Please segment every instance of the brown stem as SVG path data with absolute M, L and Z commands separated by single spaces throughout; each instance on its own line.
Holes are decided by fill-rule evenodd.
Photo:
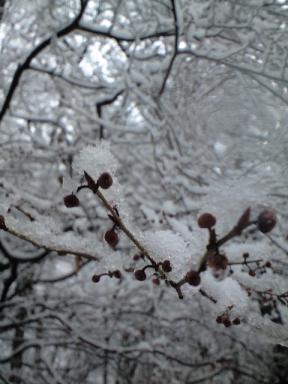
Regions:
M 184 296 L 181 290 L 181 285 L 182 285 L 184 284 L 179 284 L 183 281 L 181 280 L 180 282 L 176 283 L 172 281 L 169 281 L 170 285 L 175 289 L 178 295 L 179 299 L 183 299 L 184 297 Z
M 150 261 L 153 266 L 157 266 L 156 262 L 145 248 L 131 232 L 126 226 L 115 210 L 109 203 L 104 196 L 100 190 L 99 189 L 95 192 L 100 199 L 104 205 L 111 214 L 115 223 L 117 223 L 117 225 L 126 235 L 134 244 L 146 258 Z
M 217 300 L 216 300 L 205 292 L 203 289 L 201 289 L 198 291 L 202 294 L 201 295 L 207 298 L 212 301 L 212 302 L 216 304 L 217 302 Z
M 252 225 L 256 223 L 254 222 L 248 222 L 246 226 L 241 229 L 241 231 L 238 230 L 240 229 L 236 226 L 229 232 L 223 237 L 216 242 L 216 247 L 220 247 L 221 246 L 228 241 L 237 236 L 240 236 L 243 230 Z
M 63 248 L 59 248 L 47 245 L 41 244 L 36 240 L 15 230 L 11 228 L 7 228 L 7 232 L 8 232 L 18 238 L 29 242 L 37 247 L 45 249 L 49 251 L 54 251 L 60 254 L 64 254 L 65 253 L 83 257 L 90 260 L 99 261 L 99 258 L 90 254 L 83 252 L 79 252 L 72 250 L 74 249 Z
M 244 265 L 254 263 L 262 262 L 264 260 L 262 259 L 258 259 L 249 261 L 237 262 L 229 262 L 228 264 L 229 266 L 234 265 Z
M 131 232 L 126 226 L 121 219 L 117 210 L 109 204 L 102 192 L 98 189 L 96 192 L 97 195 L 107 209 L 111 213 L 113 220 L 117 225 L 126 235 L 134 244 L 140 251 L 142 255 L 147 258 L 155 269 L 159 273 L 161 278 L 165 280 L 169 285 L 175 289 L 178 295 L 179 299 L 183 299 L 184 297 L 180 287 L 182 284 L 177 283 L 172 280 L 168 279 L 166 275 L 162 270 L 158 268 L 158 264 L 149 253 L 146 249 Z

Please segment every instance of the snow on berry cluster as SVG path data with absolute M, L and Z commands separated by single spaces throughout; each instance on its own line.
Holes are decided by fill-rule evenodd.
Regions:
M 249 292 L 238 278 L 244 272 L 250 279 L 255 277 L 260 270 L 265 270 L 270 267 L 261 251 L 250 257 L 256 247 L 252 244 L 244 245 L 238 242 L 230 244 L 230 241 L 240 237 L 242 233 L 252 227 L 265 234 L 271 231 L 276 224 L 276 215 L 271 209 L 263 209 L 256 218 L 252 218 L 251 209 L 246 208 L 224 235 L 219 235 L 217 228 L 218 220 L 216 216 L 208 211 L 199 215 L 196 226 L 191 234 L 191 241 L 170 230 L 149 231 L 142 233 L 138 230 L 131 230 L 123 218 L 122 207 L 116 203 L 117 199 L 111 200 L 104 195 L 115 186 L 116 161 L 110 151 L 109 145 L 103 143 L 96 147 L 90 147 L 83 149 L 75 161 L 74 168 L 82 178 L 82 182 L 73 193 L 64 197 L 64 203 L 67 208 L 78 206 L 80 202 L 77 196 L 81 190 L 87 189 L 97 196 L 107 210 L 110 224 L 105 233 L 104 240 L 111 248 L 111 255 L 104 258 L 105 270 L 101 273 L 93 274 L 92 282 L 98 283 L 104 276 L 121 279 L 125 270 L 133 273 L 136 280 L 141 281 L 151 280 L 154 285 L 160 285 L 162 281 L 176 290 L 179 298 L 198 292 L 216 305 L 215 313 L 217 322 L 226 326 L 241 324 L 240 318 L 247 309 Z M 137 247 L 138 254 L 131 261 L 130 267 L 125 269 L 120 261 L 122 257 L 118 247 L 124 235 Z M 229 256 L 229 245 L 231 252 L 231 260 Z
M 0 229 L 33 243 L 55 251 L 59 254 L 70 253 L 80 257 L 99 261 L 97 272 L 91 277 L 93 282 L 97 283 L 104 278 L 122 279 L 125 273 L 131 273 L 136 281 L 151 281 L 155 286 L 164 285 L 175 290 L 179 298 L 192 297 L 196 294 L 201 295 L 215 307 L 215 320 L 226 327 L 240 324 L 242 315 L 247 311 L 249 297 L 255 295 L 263 300 L 284 302 L 288 299 L 284 292 L 274 293 L 267 283 L 266 292 L 260 291 L 256 282 L 260 277 L 264 282 L 265 276 L 273 275 L 273 267 L 268 257 L 266 244 L 249 236 L 249 231 L 253 234 L 258 231 L 262 237 L 274 229 L 277 221 L 274 211 L 266 208 L 255 214 L 250 207 L 243 209 L 238 216 L 233 215 L 233 224 L 228 227 L 223 226 L 223 203 L 221 214 L 216 214 L 208 210 L 201 213 L 195 222 L 191 219 L 192 232 L 185 230 L 185 236 L 169 229 L 141 232 L 130 220 L 130 215 L 122 193 L 122 188 L 117 179 L 117 161 L 111 152 L 109 143 L 102 141 L 99 145 L 84 147 L 75 158 L 73 165 L 74 174 L 73 179 L 65 182 L 65 189 L 71 191 L 62 198 L 67 209 L 78 209 L 83 198 L 96 199 L 107 213 L 107 224 L 103 239 L 103 244 L 97 244 L 96 238 L 91 238 L 91 234 L 81 241 L 71 233 L 58 236 L 62 229 L 52 222 L 35 225 L 34 221 L 17 224 L 16 220 L 6 214 L 0 215 Z M 124 239 L 128 240 L 138 251 L 132 258 L 120 251 Z M 211 201 L 220 200 L 219 196 L 213 199 L 212 195 Z M 231 212 L 227 207 L 227 216 Z M 240 199 L 238 191 L 236 200 Z M 243 232 L 246 238 L 243 243 Z M 226 201 L 229 207 L 228 200 L 227 194 Z M 85 191 L 90 193 L 84 196 Z M 230 202 L 234 198 L 230 196 Z M 48 230 L 50 236 L 46 236 Z

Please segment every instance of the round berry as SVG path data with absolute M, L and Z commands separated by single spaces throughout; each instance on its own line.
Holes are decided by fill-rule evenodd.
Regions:
M 162 270 L 167 273 L 171 272 L 172 270 L 171 264 L 169 260 L 165 260 L 162 264 Z
M 270 210 L 263 210 L 259 215 L 257 219 L 257 226 L 259 230 L 263 233 L 267 233 L 271 231 L 275 226 L 277 221 L 276 216 L 274 212 Z
M 71 194 L 64 197 L 64 203 L 67 208 L 70 208 L 79 206 L 79 202 L 80 203 L 78 198 L 75 194 Z
M 197 271 L 192 270 L 188 272 L 187 273 L 185 277 L 187 283 L 193 286 L 198 286 L 200 284 L 201 280 L 200 275 Z
M 160 281 L 159 278 L 156 277 L 152 279 L 152 281 L 155 286 L 159 286 L 160 285 Z
M 103 189 L 107 189 L 111 187 L 113 183 L 113 179 L 111 175 L 107 172 L 103 172 L 98 179 L 97 184 Z
M 223 323 L 223 319 L 224 320 L 222 315 L 219 315 L 218 317 L 217 315 L 216 322 L 219 324 Z
M 234 319 L 233 322 L 234 325 L 239 325 L 241 322 L 239 318 L 238 317 Z
M 104 238 L 105 240 L 110 246 L 115 247 L 119 241 L 119 238 L 116 232 L 112 229 L 110 229 L 105 233 Z
M 92 276 L 92 282 L 97 283 L 100 281 L 100 277 L 102 276 L 95 274 Z
M 250 270 L 249 273 L 250 276 L 255 277 L 256 276 L 256 272 L 252 270 Z
M 272 266 L 271 262 L 267 261 L 265 265 L 267 268 L 271 268 Z
M 122 275 L 121 271 L 120 270 L 117 270 L 113 271 L 113 276 L 118 279 L 120 279 Z
M 226 317 L 223 321 L 224 326 L 226 327 L 230 327 L 231 325 L 231 321 L 227 318 Z
M 134 273 L 135 279 L 139 281 L 143 281 L 146 280 L 146 274 L 144 270 L 140 269 L 138 271 L 137 269 Z
M 207 260 L 207 264 L 208 266 L 217 270 L 221 270 L 220 269 L 224 270 L 226 269 L 228 265 L 228 261 L 227 257 L 223 254 L 222 254 L 215 252 L 211 252 L 208 256 Z
M 198 226 L 201 228 L 211 229 L 216 223 L 216 219 L 212 214 L 208 213 L 204 213 L 200 215 L 197 222 L 198 222 Z

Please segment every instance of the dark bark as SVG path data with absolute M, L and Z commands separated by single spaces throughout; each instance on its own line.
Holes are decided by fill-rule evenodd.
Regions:
M 46 48 L 50 45 L 53 37 L 51 36 L 45 40 L 32 50 L 26 59 L 23 63 L 18 65 L 14 75 L 0 112 L 0 122 L 2 121 L 6 113 L 10 106 L 11 102 L 19 83 L 21 78 L 24 71 L 28 69 L 33 59 Z M 83 1 L 81 9 L 79 13 L 75 19 L 67 26 L 62 29 L 60 29 L 56 35 L 59 38 L 69 34 L 71 32 L 76 29 L 88 3 L 88 0 Z

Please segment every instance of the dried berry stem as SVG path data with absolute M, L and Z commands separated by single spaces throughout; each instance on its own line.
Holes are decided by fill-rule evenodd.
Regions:
M 172 281 L 169 281 L 170 285 L 175 289 L 178 295 L 179 299 L 183 299 L 184 297 L 184 296 L 180 288 L 181 286 L 182 285 L 186 283 L 186 279 L 185 281 L 181 280 L 180 282 L 176 283 Z
M 229 266 L 234 265 L 244 265 L 254 263 L 262 262 L 264 260 L 262 259 L 258 259 L 254 260 L 246 261 L 247 260 L 240 262 L 229 262 L 228 264 Z
M 157 271 L 158 271 L 158 268 L 154 268 L 156 267 L 153 265 L 147 265 L 143 268 L 141 269 L 144 271 L 147 269 L 152 268 Z

